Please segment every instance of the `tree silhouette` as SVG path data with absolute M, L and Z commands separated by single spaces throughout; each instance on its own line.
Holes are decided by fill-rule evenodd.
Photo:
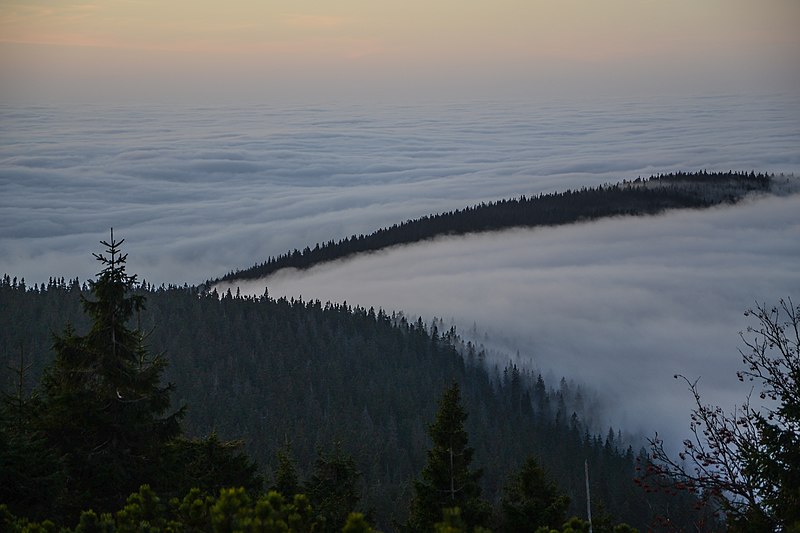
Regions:
M 512 532 L 519 532 L 535 530 L 539 527 L 556 528 L 563 524 L 566 518 L 569 498 L 561 493 L 555 484 L 547 475 L 538 463 L 535 458 L 531 456 L 525 462 L 519 471 L 509 481 L 505 488 L 501 501 L 501 505 L 503 513 L 503 531 Z
M 467 414 L 461 404 L 460 387 L 455 381 L 444 393 L 440 402 L 435 422 L 429 426 L 429 433 L 434 445 L 427 453 L 427 463 L 422 471 L 421 478 L 414 482 L 414 491 L 409 518 L 409 527 L 419 531 L 429 531 L 441 518 L 443 509 L 458 507 L 467 526 L 484 525 L 489 516 L 490 508 L 486 502 L 480 499 L 481 488 L 478 482 L 482 474 L 482 470 L 471 470 L 470 465 L 474 451 L 468 444 L 468 436 L 464 426 Z
M 675 376 L 686 381 L 695 402 L 690 425 L 692 436 L 683 442 L 683 450 L 676 459 L 667 454 L 658 436 L 651 440 L 655 465 L 655 482 L 694 492 L 725 513 L 730 530 L 749 531 L 795 530 L 800 528 L 800 306 L 795 307 L 791 300 L 781 300 L 779 305 L 771 308 L 761 305 L 744 314 L 756 318 L 757 324 L 741 336 L 746 348 L 740 351 L 746 368 L 738 373 L 740 381 L 752 382 L 760 387 L 759 399 L 767 402 L 761 407 L 754 406 L 749 395 L 743 404 L 731 413 L 702 403 L 697 383 L 682 376 Z
M 142 333 L 128 326 L 134 314 L 144 308 L 144 298 L 130 293 L 136 285 L 136 276 L 127 275 L 125 268 L 127 255 L 120 252 L 121 241 L 115 241 L 112 229 L 110 242 L 102 241 L 108 255 L 94 254 L 103 267 L 96 280 L 90 283 L 93 300 L 81 296 L 84 311 L 92 318 L 92 327 L 86 335 L 78 335 L 69 324 L 62 334 L 54 337 L 55 361 L 44 375 L 42 383 L 42 403 L 38 422 L 49 442 L 65 457 L 68 501 L 64 501 L 64 509 L 69 516 L 89 504 L 101 511 L 119 506 L 143 482 L 156 476 L 160 469 L 160 457 L 165 444 L 180 434 L 179 421 L 183 414 L 182 409 L 168 415 L 171 386 L 160 386 L 160 378 L 166 363 L 159 355 L 153 356 L 146 350 Z
M 340 531 L 350 512 L 354 510 L 360 499 L 361 495 L 358 486 L 358 482 L 361 475 L 356 466 L 352 457 L 343 453 L 337 444 L 332 452 L 324 453 L 320 450 L 311 475 L 304 485 L 304 489 L 315 511 L 320 531 L 327 532 L 336 532 Z
M 91 320 L 88 333 L 80 336 L 70 323 L 53 339 L 54 361 L 43 373 L 41 383 L 29 399 L 23 398 L 22 378 L 27 365 L 21 360 L 16 396 L 5 395 L 0 411 L 0 496 L 12 511 L 35 517 L 46 516 L 61 523 L 73 522 L 85 508 L 104 513 L 120 507 L 128 495 L 145 483 L 166 496 L 180 496 L 193 487 L 215 491 L 228 486 L 241 486 L 255 493 L 263 485 L 255 463 L 241 452 L 242 441 L 219 441 L 215 434 L 203 439 L 183 438 L 180 423 L 185 407 L 170 413 L 172 385 L 161 386 L 161 376 L 167 360 L 148 351 L 142 331 L 130 325 L 145 308 L 145 299 L 138 291 L 136 276 L 126 274 L 127 255 L 119 251 L 123 241 L 114 240 L 113 229 L 104 254 L 92 254 L 104 267 L 89 285 L 90 297 L 80 296 L 80 305 Z

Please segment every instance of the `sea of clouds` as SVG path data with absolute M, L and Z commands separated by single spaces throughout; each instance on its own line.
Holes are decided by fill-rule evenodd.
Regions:
M 113 225 L 117 237 L 125 238 L 130 270 L 151 283 L 199 283 L 288 250 L 375 229 L 418 216 L 502 198 L 583 187 L 677 170 L 737 170 L 800 173 L 800 96 L 728 97 L 505 103 L 477 102 L 444 105 L 250 106 L 0 106 L 0 272 L 38 283 L 54 276 L 92 278 L 98 268 L 91 254 Z M 247 293 L 295 296 L 372 306 L 455 322 L 463 332 L 477 323 L 493 345 L 554 376 L 566 375 L 596 387 L 609 409 L 609 422 L 649 435 L 656 430 L 675 436 L 686 426 L 688 395 L 672 374 L 699 377 L 711 400 L 729 405 L 744 395 L 734 373 L 739 364 L 737 332 L 748 326 L 742 312 L 753 304 L 793 295 L 800 301 L 800 195 L 753 199 L 740 206 L 646 218 L 612 219 L 589 224 L 446 239 L 396 249 L 299 273 L 289 271 L 241 288 Z
M 122 106 L 100 105 L 0 106 L 0 271 L 41 283 L 51 276 L 91 278 L 97 269 L 90 254 L 112 226 L 127 242 L 132 270 L 153 283 L 198 283 L 289 250 L 374 229 L 419 216 L 501 198 L 598 184 L 677 170 L 747 170 L 795 173 L 800 167 L 800 98 L 796 95 L 737 97 L 559 101 L 508 103 L 475 102 L 443 105 L 241 106 Z

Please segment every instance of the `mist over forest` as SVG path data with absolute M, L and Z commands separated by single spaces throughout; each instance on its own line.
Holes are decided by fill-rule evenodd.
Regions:
M 297 471 L 326 531 L 345 520 L 344 509 L 361 509 L 384 529 L 426 530 L 438 518 L 439 503 L 426 518 L 420 518 L 420 482 L 408 483 L 423 466 L 425 420 L 432 420 L 435 394 L 447 386 L 463 386 L 479 471 L 473 489 L 487 498 L 480 512 L 464 499 L 465 519 L 516 532 L 507 513 L 508 492 L 524 454 L 533 454 L 524 468 L 541 463 L 564 498 L 560 513 L 578 514 L 585 501 L 579 457 L 591 457 L 594 490 L 608 523 L 621 519 L 643 529 L 661 521 L 675 525 L 707 521 L 703 529 L 714 530 L 717 517 L 707 517 L 691 491 L 668 503 L 677 493 L 650 490 L 642 469 L 652 470 L 645 440 L 659 434 L 664 449 L 675 454 L 692 404 L 681 400 L 670 375 L 703 376 L 704 400 L 720 403 L 740 401 L 746 391 L 730 385 L 741 363 L 731 324 L 743 324 L 741 310 L 762 305 L 763 295 L 779 300 L 799 287 L 795 268 L 800 252 L 792 245 L 800 235 L 798 182 L 794 176 L 699 173 L 632 182 L 523 201 L 500 201 L 429 220 L 481 220 L 480 212 L 535 210 L 537 205 L 587 205 L 585 215 L 572 223 L 488 231 L 479 226 L 461 236 L 425 237 L 419 242 L 377 249 L 302 269 L 283 268 L 266 277 L 232 275 L 211 285 L 157 286 L 126 277 L 114 282 L 128 256 L 119 256 L 119 264 L 95 254 L 108 265 L 91 285 L 58 277 L 38 285 L 5 275 L 0 283 L 0 343 L 19 348 L 17 400 L 10 394 L 1 414 L 7 422 L 39 409 L 35 382 L 40 381 L 56 413 L 68 406 L 52 391 L 87 373 L 102 372 L 106 362 L 56 378 L 60 369 L 83 361 L 71 355 L 108 338 L 97 325 L 108 306 L 91 303 L 86 294 L 102 299 L 121 292 L 100 290 L 105 282 L 123 283 L 134 295 L 123 317 L 137 329 L 120 331 L 120 339 L 130 338 L 139 369 L 144 363 L 145 339 L 173 354 L 169 370 L 159 354 L 153 361 L 177 384 L 161 391 L 178 391 L 177 412 L 188 435 L 165 441 L 160 462 L 186 456 L 188 471 L 169 475 L 153 487 L 160 494 L 180 494 L 190 486 L 219 491 L 219 481 L 208 477 L 197 461 L 225 460 L 228 478 L 257 492 L 265 477 L 280 486 L 287 453 L 297 458 Z M 353 498 L 330 507 L 335 490 L 313 488 L 334 463 L 349 470 Z M 83 505 L 54 495 L 51 515 L 11 497 L 13 511 L 74 521 Z M 96 318 L 89 335 L 77 338 L 71 325 L 53 339 L 54 362 L 44 339 L 66 319 L 83 330 L 90 324 L 79 306 Z M 118 497 L 106 492 L 100 508 L 112 509 L 139 485 L 130 479 Z M 4 454 L 47 463 L 51 456 L 17 451 L 13 436 Z M 56 447 L 71 439 L 57 415 L 43 418 L 57 423 Z M 116 384 L 116 403 L 124 407 L 129 392 Z M 670 200 L 646 216 L 647 200 Z M 16 488 L 18 477 L 39 476 L 13 470 L 8 485 Z M 243 446 L 254 462 L 227 455 Z M 448 394 L 446 390 L 435 417 L 439 425 Z M 11 351 L 2 354 L 9 370 L 14 368 Z M 597 218 L 602 202 L 614 208 Z M 437 432 L 429 425 L 429 435 L 437 446 Z M 740 242 L 758 236 L 744 251 Z M 113 259 L 117 245 L 105 243 Z M 36 416 L 22 427 L 38 427 Z M 348 246 L 346 239 L 328 248 Z M 80 459 L 73 468 L 89 468 Z
M 177 382 L 175 405 L 192 405 L 184 422 L 188 437 L 215 447 L 218 439 L 243 439 L 243 451 L 259 462 L 242 470 L 278 480 L 276 454 L 290 441 L 300 477 L 313 481 L 321 464 L 349 454 L 362 498 L 346 507 L 364 510 L 385 530 L 395 530 L 412 505 L 412 482 L 422 467 L 437 395 L 453 380 L 463 385 L 478 465 L 487 471 L 480 484 L 500 530 L 503 492 L 526 453 L 533 453 L 570 502 L 563 512 L 581 514 L 583 480 L 578 455 L 590 456 L 602 483 L 593 489 L 613 518 L 645 528 L 666 516 L 685 524 L 694 521 L 692 497 L 676 507 L 631 485 L 648 458 L 643 447 L 657 432 L 666 451 L 678 452 L 692 400 L 675 373 L 701 380 L 704 400 L 729 407 L 749 392 L 736 379 L 745 309 L 799 292 L 800 234 L 798 180 L 792 173 L 718 172 L 679 173 L 660 184 L 636 158 L 598 166 L 594 174 L 560 160 L 562 172 L 538 177 L 526 173 L 544 162 L 534 151 L 504 162 L 499 143 L 481 157 L 451 129 L 458 150 L 424 147 L 431 139 L 415 139 L 406 160 L 368 165 L 357 175 L 358 164 L 380 158 L 381 142 L 365 154 L 364 121 L 331 121 L 332 137 L 295 133 L 305 144 L 292 145 L 276 132 L 268 147 L 253 148 L 255 130 L 223 150 L 206 150 L 202 135 L 188 141 L 198 153 L 143 146 L 136 120 L 127 128 L 86 130 L 109 141 L 81 157 L 52 152 L 69 148 L 38 137 L 41 156 L 9 156 L 6 176 L 28 173 L 28 182 L 4 178 L 18 196 L 3 216 L 11 231 L 0 240 L 7 266 L 23 269 L 27 277 L 5 275 L 1 284 L 4 360 L 14 369 L 14 346 L 31 373 L 17 389 L 32 391 L 52 359 L 47 336 L 68 322 L 88 327 L 79 310 L 80 296 L 91 290 L 79 277 L 49 276 L 46 284 L 36 281 L 55 259 L 65 268 L 85 269 L 86 255 L 71 249 L 93 233 L 83 229 L 120 217 L 133 268 L 141 269 L 140 294 L 153 306 L 136 318 L 149 326 L 148 340 L 171 357 L 166 377 Z M 349 229 L 366 234 L 391 225 L 414 235 L 414 216 L 423 216 L 434 231 L 326 260 L 298 269 L 274 267 L 266 278 L 239 268 L 289 251 L 322 242 L 324 255 L 345 245 Z M 777 132 L 759 151 L 736 156 L 777 169 L 793 163 L 785 132 Z M 328 149 L 347 152 L 350 169 L 298 163 L 323 140 Z M 641 146 L 648 133 L 633 127 L 635 112 L 616 135 L 597 129 L 618 150 Z M 173 483 L 219 490 L 214 480 L 190 477 Z M 707 160 L 714 152 L 683 145 L 671 149 Z M 540 203 L 558 216 L 524 223 Z M 119 175 L 80 174 L 103 161 Z M 215 122 L 190 128 L 219 139 Z M 49 202 L 65 193 L 84 209 Z M 48 216 L 32 220 L 17 216 L 29 207 Z M 484 124 L 467 138 L 496 134 Z M 233 483 L 260 486 L 261 480 L 246 476 Z M 225 279 L 196 285 L 186 280 L 208 280 L 229 271 Z M 78 508 L 63 508 L 62 520 L 73 520 Z M 182 283 L 157 283 L 179 271 Z M 181 489 L 164 485 L 156 490 L 177 495 Z M 578 138 L 572 149 L 598 144 Z M 304 126 L 315 130 L 329 126 L 323 120 Z M 434 123 L 426 134 L 435 137 L 443 123 Z M 621 185 L 617 168 L 629 170 Z M 720 147 L 716 157 L 734 158 Z M 397 138 L 390 128 L 383 142 Z
M 775 301 L 800 289 L 796 266 L 800 260 L 800 219 L 800 194 L 754 196 L 737 205 L 671 212 L 653 217 L 622 217 L 557 227 L 518 229 L 459 237 L 447 237 L 393 248 L 300 271 L 286 268 L 264 279 L 221 282 L 215 288 L 259 296 L 266 291 L 273 297 L 314 299 L 386 309 L 403 309 L 409 316 L 440 317 L 466 335 L 475 330 L 476 340 L 495 348 L 495 362 L 501 367 L 510 360 L 524 367 L 557 377 L 568 376 L 598 393 L 600 426 L 611 424 L 644 438 L 658 432 L 675 448 L 684 438 L 689 399 L 673 376 L 678 373 L 700 379 L 708 401 L 732 407 L 748 389 L 735 378 L 740 364 L 738 333 L 747 326 L 742 312 L 764 301 Z
M 364 108 L 201 108 L 73 107 L 0 108 L 4 124 L 14 126 L 14 141 L 1 144 L 0 182 L 9 193 L 0 197 L 0 269 L 4 270 L 3 358 L 12 369 L 19 354 L 31 360 L 30 391 L 53 356 L 49 335 L 69 322 L 87 327 L 77 299 L 96 272 L 90 243 L 104 239 L 108 226 L 124 237 L 131 271 L 137 273 L 154 308 L 144 318 L 154 331 L 153 350 L 165 349 L 170 362 L 166 377 L 179 383 L 173 400 L 190 404 L 185 427 L 192 438 L 242 439 L 267 480 L 274 480 L 277 450 L 290 438 L 301 477 L 313 476 L 318 452 L 341 442 L 361 473 L 362 504 L 387 531 L 407 514 L 413 479 L 421 469 L 438 394 L 455 378 L 463 384 L 478 466 L 488 468 L 481 488 L 496 507 L 523 455 L 533 450 L 570 500 L 570 513 L 580 514 L 583 482 L 577 455 L 603 456 L 596 466 L 608 483 L 594 488 L 616 517 L 644 527 L 670 507 L 656 497 L 632 511 L 629 503 L 647 496 L 630 484 L 645 439 L 659 433 L 667 450 L 676 451 L 686 432 L 691 399 L 676 373 L 700 379 L 705 400 L 729 407 L 747 394 L 734 375 L 740 364 L 738 332 L 746 327 L 745 309 L 799 292 L 800 232 L 795 121 L 784 110 L 793 97 L 777 96 L 746 107 L 733 95 L 711 101 L 689 98 L 661 108 L 650 101 L 547 105 L 515 104 Z M 262 279 L 228 279 L 212 287 L 201 283 L 289 251 L 371 232 L 422 216 L 443 221 L 447 212 L 524 198 L 602 187 L 611 194 L 616 183 L 668 172 L 726 172 L 732 168 L 749 177 L 753 170 L 773 175 L 768 190 L 758 185 L 742 198 L 719 192 L 715 206 L 678 202 L 665 211 L 623 207 L 600 218 L 591 204 L 567 224 L 439 236 L 296 270 L 281 269 Z M 382 362 L 387 356 L 405 369 L 378 366 L 350 391 L 348 373 L 363 363 L 356 355 Z M 408 355 L 433 357 L 441 366 L 426 369 Z M 536 434 L 559 435 L 560 447 Z M 397 385 L 390 391 L 377 385 L 378 379 Z M 372 341 L 360 330 L 381 331 Z M 282 417 L 262 406 L 281 406 Z M 277 388 L 271 365 L 280 365 Z

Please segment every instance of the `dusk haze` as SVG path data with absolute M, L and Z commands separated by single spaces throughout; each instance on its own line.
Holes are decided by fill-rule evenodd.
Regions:
M 623 95 L 702 92 L 794 91 L 800 81 L 799 5 L 791 0 L 723 0 L 658 2 L 642 0 L 577 0 L 389 2 L 356 1 L 262 2 L 257 1 L 209 2 L 110 1 L 84 4 L 65 1 L 3 2 L 0 14 L 0 92 L 4 100 L 111 101 L 285 100 L 308 101 L 410 100 L 512 97 Z

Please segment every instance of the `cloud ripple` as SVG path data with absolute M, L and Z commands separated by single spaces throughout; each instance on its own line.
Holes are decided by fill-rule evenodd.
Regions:
M 153 282 L 199 282 L 296 247 L 374 230 L 406 219 L 504 197 L 567 189 L 674 170 L 750 170 L 797 172 L 800 167 L 800 106 L 795 95 L 758 98 L 735 97 L 584 101 L 579 104 L 558 101 L 401 106 L 273 107 L 268 105 L 215 107 L 119 106 L 104 105 L 0 107 L 0 270 L 41 282 L 53 275 L 91 277 L 96 269 L 89 253 L 112 225 L 128 240 L 132 267 Z

